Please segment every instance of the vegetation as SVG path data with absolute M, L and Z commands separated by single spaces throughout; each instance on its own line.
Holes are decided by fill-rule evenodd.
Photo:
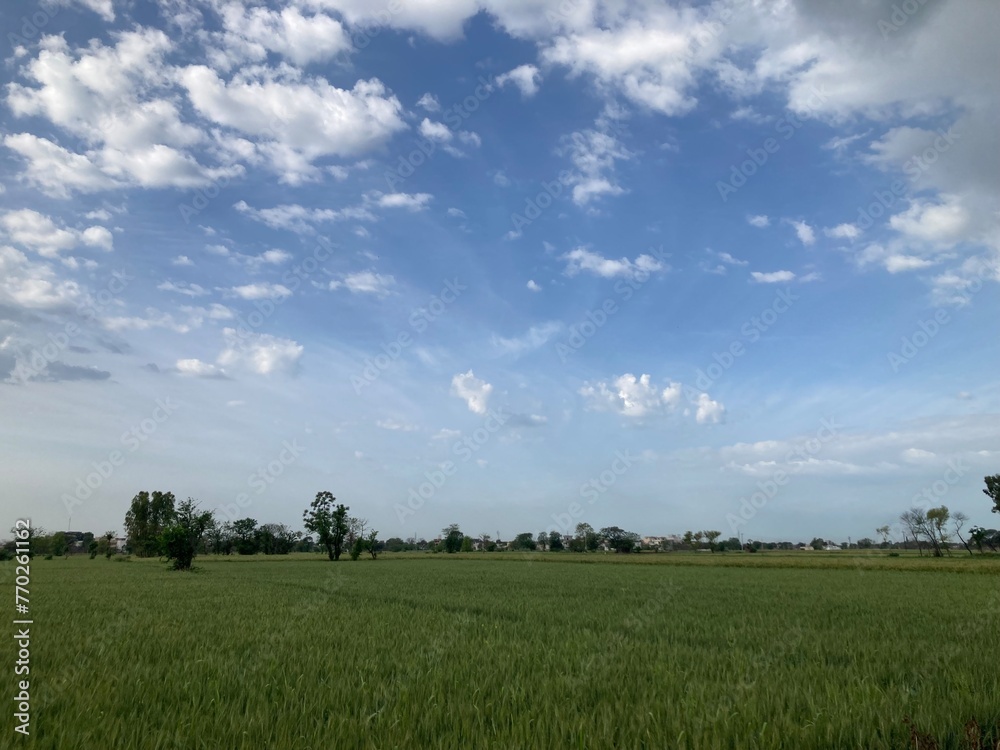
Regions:
M 607 555 L 537 552 L 530 555 L 386 555 L 375 564 L 333 565 L 314 555 L 197 558 L 204 575 L 177 577 L 151 559 L 124 565 L 96 565 L 83 555 L 33 564 L 32 616 L 44 624 L 33 639 L 33 734 L 38 747 L 112 746 L 134 748 L 386 747 L 761 748 L 916 748 L 967 748 L 966 727 L 979 732 L 978 747 L 994 747 L 999 738 L 1000 646 L 995 625 L 1000 614 L 996 557 L 965 554 L 946 559 L 872 553 L 653 554 Z M 0 574 L 12 574 L 12 563 L 1 563 Z

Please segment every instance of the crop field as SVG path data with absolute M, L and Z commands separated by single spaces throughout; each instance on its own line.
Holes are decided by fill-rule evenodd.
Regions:
M 32 737 L 18 745 L 42 748 L 336 748 L 906 748 L 995 747 L 1000 716 L 1000 560 L 773 555 L 506 555 L 384 555 L 380 560 L 330 563 L 312 554 L 279 558 L 197 558 L 194 573 L 170 572 L 162 561 L 76 558 L 32 561 Z M 5 673 L 12 674 L 10 649 L 5 649 Z

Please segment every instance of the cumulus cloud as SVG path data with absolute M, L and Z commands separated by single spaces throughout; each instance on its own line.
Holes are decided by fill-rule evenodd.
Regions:
M 751 215 L 747 217 L 748 224 L 758 228 L 764 228 L 770 225 L 770 218 L 766 215 Z
M 815 234 L 814 230 L 809 224 L 804 221 L 792 220 L 787 221 L 794 227 L 796 235 L 800 242 L 806 246 L 812 246 L 815 242 Z
M 488 402 L 493 389 L 492 385 L 487 382 L 476 377 L 471 369 L 468 372 L 454 375 L 451 382 L 451 394 L 466 401 L 467 406 L 471 412 L 482 415 L 487 413 Z
M 290 296 L 292 293 L 285 285 L 263 282 L 253 284 L 243 285 L 231 288 L 231 293 L 245 300 L 278 299 Z
M 232 328 L 223 329 L 226 346 L 217 359 L 217 365 L 224 368 L 244 369 L 253 373 L 267 376 L 275 374 L 292 374 L 297 371 L 304 347 L 293 340 L 267 334 L 239 332 Z
M 535 95 L 539 89 L 539 85 L 541 81 L 541 74 L 539 70 L 536 66 L 530 64 L 526 64 L 517 67 L 508 72 L 496 77 L 496 84 L 501 87 L 511 83 L 517 86 L 524 98 L 529 98 Z
M 51 218 L 31 209 L 22 209 L 6 212 L 0 219 L 0 227 L 10 242 L 48 258 L 59 257 L 61 252 L 85 245 L 108 251 L 113 249 L 113 238 L 109 230 L 101 226 L 91 226 L 81 231 L 63 226 Z
M 609 382 L 602 381 L 592 384 L 588 383 L 579 390 L 589 409 L 617 413 L 625 417 L 637 419 L 659 415 L 676 413 L 686 404 L 682 412 L 686 416 L 692 407 L 695 411 L 695 419 L 698 424 L 715 423 L 723 420 L 725 412 L 724 406 L 719 402 L 713 400 L 705 393 L 695 392 L 678 382 L 670 381 L 662 388 L 654 385 L 649 374 L 643 374 L 638 377 L 631 373 L 626 373 Z
M 773 272 L 751 272 L 751 280 L 757 283 L 778 283 L 789 282 L 795 280 L 796 276 L 794 272 L 786 270 L 781 270 Z
M 356 294 L 371 294 L 381 298 L 388 295 L 395 284 L 395 278 L 391 275 L 383 275 L 369 270 L 343 275 L 340 279 L 332 280 L 329 284 L 329 289 L 334 290 L 342 288 Z
M 646 254 L 641 254 L 633 261 L 623 257 L 619 259 L 609 259 L 585 247 L 579 247 L 560 257 L 567 263 L 565 273 L 570 277 L 584 272 L 605 278 L 622 278 L 640 279 L 647 278 L 650 274 L 668 270 L 668 266 L 652 255 Z

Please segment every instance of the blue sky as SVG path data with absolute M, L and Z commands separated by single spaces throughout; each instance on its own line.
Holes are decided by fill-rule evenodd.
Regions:
M 0 362 L 5 516 L 26 514 L 46 528 L 118 529 L 134 492 L 159 488 L 194 497 L 224 520 L 247 516 L 296 526 L 315 492 L 328 489 L 387 536 L 432 536 L 450 522 L 476 534 L 617 525 L 649 535 L 713 528 L 755 539 L 860 538 L 913 505 L 945 505 L 992 526 L 981 477 L 1000 471 L 996 338 L 1000 268 L 997 49 L 991 38 L 1000 10 L 991 3 L 785 2 L 755 10 L 744 3 L 561 2 L 299 0 L 263 5 L 187 0 L 67 0 L 50 4 L 8 3 L 0 117 Z

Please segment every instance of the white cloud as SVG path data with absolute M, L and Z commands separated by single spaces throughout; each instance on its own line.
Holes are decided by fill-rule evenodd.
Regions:
M 712 423 L 718 423 L 723 420 L 725 413 L 725 408 L 720 402 L 713 400 L 705 393 L 700 393 L 697 402 L 696 420 L 699 424 Z
M 797 237 L 802 244 L 806 246 L 812 246 L 815 242 L 815 233 L 812 227 L 804 221 L 790 220 L 787 221 L 794 227 Z
M 48 263 L 30 261 L 25 254 L 13 247 L 0 245 L 0 301 L 13 306 L 39 310 L 58 310 L 78 306 L 87 301 L 88 297 L 84 289 L 74 281 L 60 279 Z
M 419 131 L 421 135 L 430 140 L 440 143 L 445 143 L 452 140 L 454 136 L 450 129 L 442 123 L 434 121 L 424 118 L 420 124 Z
M 515 68 L 508 72 L 496 77 L 496 84 L 501 87 L 511 82 L 518 87 L 523 97 L 529 98 L 535 95 L 539 89 L 539 85 L 542 77 L 540 71 L 536 66 L 529 64 L 525 64 Z
M 380 207 L 395 208 L 404 208 L 413 211 L 423 210 L 430 201 L 433 196 L 427 193 L 418 193 L 414 194 L 400 193 L 382 194 L 376 193 L 376 202 Z
M 241 3 L 229 2 L 219 8 L 225 31 L 212 37 L 218 42 L 221 48 L 213 57 L 227 68 L 232 64 L 247 61 L 265 62 L 268 51 L 276 52 L 299 66 L 325 61 L 352 49 L 351 41 L 342 23 L 323 13 L 305 16 L 294 6 L 286 7 L 279 11 L 260 7 L 246 7 Z
M 491 384 L 474 376 L 473 369 L 468 372 L 454 375 L 451 382 L 451 394 L 466 401 L 468 407 L 471 412 L 482 415 L 487 412 L 489 398 L 494 388 Z
M 724 415 L 724 408 L 721 403 L 714 401 L 705 393 L 695 393 L 678 382 L 669 381 L 665 387 L 659 388 L 652 383 L 650 374 L 643 374 L 638 377 L 627 372 L 609 383 L 602 381 L 584 386 L 578 391 L 587 403 L 588 409 L 614 412 L 626 417 L 638 419 L 656 415 L 677 413 L 680 406 L 686 403 L 696 408 L 695 420 L 699 423 L 712 423 L 720 421 Z M 691 411 L 685 408 L 682 415 L 688 415 Z
M 543 288 L 533 280 L 529 280 L 526 285 L 527 289 L 533 292 L 540 292 Z
M 177 283 L 167 280 L 157 285 L 157 289 L 176 293 L 187 296 L 195 297 L 209 294 L 208 290 L 195 283 Z
M 92 226 L 81 231 L 60 226 L 51 218 L 31 209 L 21 209 L 5 213 L 0 219 L 0 226 L 10 241 L 45 257 L 52 258 L 57 257 L 63 251 L 72 249 L 82 244 L 110 251 L 113 247 L 113 237 L 109 230 L 101 226 Z
M 188 256 L 184 255 L 179 255 L 172 260 L 171 264 L 175 266 L 193 266 L 194 264 L 192 260 Z
M 349 90 L 337 88 L 322 78 L 298 77 L 287 81 L 273 71 L 240 72 L 227 82 L 207 66 L 195 65 L 183 69 L 179 76 L 195 109 L 209 120 L 258 139 L 256 146 L 285 183 L 296 184 L 320 177 L 312 162 L 322 157 L 354 157 L 376 148 L 405 127 L 400 103 L 378 79 L 360 80 Z
M 177 360 L 175 367 L 181 375 L 206 378 L 213 378 L 224 377 L 224 372 L 213 364 L 207 363 L 195 358 Z
M 265 334 L 250 333 L 242 336 L 234 328 L 225 328 L 223 332 L 226 343 L 226 347 L 218 357 L 217 364 L 222 367 L 233 367 L 248 370 L 259 375 L 270 375 L 278 373 L 290 374 L 295 372 L 304 350 L 303 346 L 292 340 Z
M 915 256 L 896 254 L 892 254 L 885 257 L 883 262 L 886 270 L 893 274 L 903 272 L 923 269 L 934 265 L 933 261 Z
M 786 270 L 781 270 L 773 272 L 751 272 L 752 280 L 757 283 L 776 283 L 789 282 L 795 280 L 796 276 L 794 272 Z
M 585 206 L 596 198 L 605 195 L 620 195 L 626 191 L 617 183 L 614 174 L 615 161 L 632 159 L 634 154 L 626 149 L 616 137 L 606 132 L 591 129 L 572 133 L 566 140 L 563 150 L 569 157 L 575 168 L 570 182 L 573 186 L 572 199 L 579 206 Z
M 390 275 L 382 275 L 369 270 L 344 275 L 341 279 L 331 281 L 328 287 L 332 290 L 344 288 L 353 293 L 372 294 L 381 297 L 388 295 L 395 283 L 394 277 Z
M 348 220 L 373 221 L 377 218 L 367 206 L 357 206 L 338 209 L 312 209 L 296 204 L 287 204 L 261 209 L 253 208 L 242 200 L 233 205 L 237 211 L 255 220 L 277 229 L 283 229 L 304 234 L 314 233 L 314 224 L 339 222 Z
M 460 209 L 453 207 L 447 208 L 447 215 L 454 218 L 466 218 L 466 214 Z
M 254 300 L 283 298 L 291 295 L 292 293 L 288 288 L 281 284 L 267 283 L 262 283 L 264 282 L 233 287 L 230 291 L 236 296 L 246 300 Z
M 827 237 L 845 239 L 853 241 L 861 235 L 861 231 L 856 225 L 848 223 L 843 223 L 831 228 L 824 228 L 824 233 Z
M 25 170 L 20 177 L 49 196 L 66 199 L 76 192 L 89 193 L 110 189 L 120 184 L 97 166 L 88 155 L 73 153 L 49 140 L 27 133 L 4 136 L 3 144 L 21 156 L 26 162 Z
M 582 272 L 587 272 L 605 278 L 644 278 L 653 273 L 669 270 L 667 266 L 652 255 L 642 254 L 632 261 L 624 257 L 616 260 L 606 258 L 584 247 L 579 247 L 560 257 L 567 262 L 566 272 L 567 276 L 574 276 Z
M 770 225 L 770 218 L 766 215 L 751 215 L 747 217 L 748 223 L 757 228 L 764 228 Z
M 431 112 L 438 112 L 442 108 L 436 96 L 428 92 L 428 93 L 423 94 L 417 102 L 417 106 L 422 108 L 426 111 Z
M 494 336 L 492 340 L 493 345 L 503 353 L 517 356 L 540 348 L 546 344 L 554 335 L 562 330 L 562 323 L 555 320 L 530 327 L 526 333 L 521 336 L 513 338 L 507 338 Z
M 965 238 L 970 221 L 969 213 L 961 204 L 957 196 L 942 196 L 942 201 L 936 204 L 920 200 L 914 200 L 905 212 L 892 216 L 889 223 L 891 227 L 909 239 L 949 247 Z

